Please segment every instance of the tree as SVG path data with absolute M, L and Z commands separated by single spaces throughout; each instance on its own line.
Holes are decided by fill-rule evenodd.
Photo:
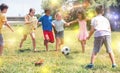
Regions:
M 48 8 L 51 9 L 52 13 L 53 16 L 57 11 L 59 11 L 62 6 L 65 2 L 67 0 L 42 0 L 42 8 L 44 9 Z
M 108 9 L 112 7 L 113 7 L 113 8 L 118 6 L 119 4 L 120 6 L 120 0 L 42 0 L 42 7 L 43 9 L 50 8 L 52 11 L 52 15 L 53 17 L 55 13 L 59 11 L 60 12 L 62 13 L 65 20 L 69 22 L 70 21 L 74 20 L 78 17 L 77 16 L 76 14 L 79 9 L 83 8 L 85 10 L 85 14 L 87 18 L 92 19 L 95 15 L 95 7 L 98 5 L 102 5 L 106 8 L 104 9 L 110 11 Z M 90 24 L 90 21 L 88 21 L 88 24 Z M 88 28 L 90 28 L 90 25 L 88 25 Z M 120 7 L 116 8 L 119 9 L 119 8 Z
M 36 14 L 35 15 L 37 18 L 38 20 L 41 15 L 39 14 Z
M 109 8 L 111 6 L 117 6 L 117 0 L 91 0 L 92 5 L 95 6 L 99 4 L 103 5 L 107 8 Z
M 68 20 L 74 20 L 76 18 L 75 14 L 77 11 L 78 10 L 81 8 L 84 8 L 86 11 L 86 15 L 90 18 L 92 18 L 93 17 L 95 13 L 94 14 L 95 10 L 94 12 L 96 6 L 99 5 L 103 5 L 105 8 L 105 10 L 109 9 L 111 5 L 112 6 L 117 6 L 118 5 L 117 0 L 77 0 L 74 2 L 74 6 L 72 10 L 71 9 L 70 14 L 72 18 Z M 75 2 L 79 3 L 80 4 L 76 6 L 78 7 L 74 7 L 77 5 L 76 4 Z
M 92 10 L 93 12 L 93 10 L 96 6 L 100 4 L 106 6 L 104 7 L 108 9 L 110 6 L 117 6 L 118 5 L 117 0 L 42 0 L 42 7 L 43 9 L 50 8 L 52 11 L 52 15 L 54 15 L 54 13 L 58 11 L 65 12 L 61 10 L 61 9 L 64 5 L 67 9 L 68 8 L 67 5 L 68 4 L 71 2 L 73 5 L 74 6 L 76 6 L 76 3 L 79 3 L 79 5 L 82 5 L 83 8 L 88 11 L 88 10 Z M 75 13 L 74 12 L 73 10 L 75 10 L 76 13 L 77 8 L 73 7 L 72 11 L 71 12 Z M 70 13 L 70 10 L 69 12 L 66 10 L 68 9 L 64 10 L 67 12 L 65 13 Z M 80 7 L 80 6 L 78 6 L 78 10 Z M 64 12 L 63 14 L 65 14 Z

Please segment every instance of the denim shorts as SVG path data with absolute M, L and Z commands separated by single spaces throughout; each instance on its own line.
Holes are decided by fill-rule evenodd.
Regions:
M 3 37 L 1 33 L 0 35 L 0 46 L 3 46 L 4 44 Z
M 64 31 L 58 31 L 60 32 L 56 32 L 55 35 L 56 38 L 64 38 Z

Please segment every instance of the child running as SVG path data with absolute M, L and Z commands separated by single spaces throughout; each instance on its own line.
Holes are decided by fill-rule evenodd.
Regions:
M 28 35 L 30 35 L 32 39 L 33 47 L 33 51 L 36 52 L 36 45 L 35 36 L 35 32 L 34 32 L 37 27 L 37 23 L 38 23 L 37 17 L 33 16 L 35 15 L 35 9 L 31 8 L 29 10 L 29 14 L 26 15 L 25 18 L 24 33 L 25 32 L 22 39 L 20 43 L 20 49 L 22 47 L 23 43 L 26 39 Z
M 5 15 L 7 13 L 8 7 L 6 4 L 1 4 L 0 7 L 0 56 L 1 56 L 3 52 L 4 42 L 3 42 L 2 29 L 3 25 L 6 25 L 13 33 L 13 30 L 7 22 L 7 19 Z
M 111 47 L 111 29 L 110 24 L 108 20 L 108 19 L 103 16 L 104 12 L 104 9 L 102 5 L 100 5 L 96 7 L 96 10 L 97 16 L 92 19 L 91 24 L 91 29 L 89 34 L 88 39 L 91 37 L 94 32 L 95 32 L 94 37 L 94 46 L 93 51 L 91 56 L 91 60 L 90 64 L 85 67 L 87 68 L 91 68 L 89 69 L 94 68 L 94 62 L 97 54 L 100 50 L 103 44 L 105 45 L 107 53 L 108 53 L 112 63 L 112 68 L 115 68 L 116 66 L 114 55 Z
M 78 22 L 79 24 L 79 30 L 78 39 L 81 43 L 82 47 L 82 51 L 84 54 L 85 50 L 86 42 L 88 36 L 87 25 L 86 19 L 84 13 L 83 9 L 82 11 L 81 9 L 80 12 L 79 10 L 77 14 L 78 18 L 78 19 L 71 22 L 69 23 L 72 24 Z
M 45 15 L 40 18 L 39 21 L 40 22 L 41 22 L 44 36 L 44 44 L 46 47 L 46 51 L 48 51 L 48 43 L 51 42 L 49 43 L 54 43 L 54 38 L 52 30 L 52 16 L 50 16 L 51 14 L 51 10 L 49 9 L 45 9 Z
M 62 18 L 62 16 L 60 12 L 58 12 L 57 14 L 56 12 L 55 19 L 53 22 L 53 25 L 55 29 L 55 33 L 56 43 L 56 50 L 57 52 L 60 48 L 62 44 L 63 46 L 64 42 L 64 25 L 70 25 L 66 23 Z

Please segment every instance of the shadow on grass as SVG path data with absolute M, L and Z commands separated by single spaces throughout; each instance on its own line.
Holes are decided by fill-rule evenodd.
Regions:
M 20 49 L 17 51 L 22 53 L 23 52 L 30 52 L 32 50 L 28 48 L 29 49 Z
M 103 70 L 107 68 L 107 66 L 101 65 L 97 65 L 93 67 L 95 68 L 90 69 L 85 67 L 88 65 L 82 65 L 80 66 L 84 69 L 91 70 L 95 71 L 93 70 L 97 71 L 95 70 Z
M 66 55 L 64 56 L 68 59 L 75 59 L 70 55 Z
M 81 52 L 79 51 L 74 51 L 70 53 L 76 54 L 79 54 Z
M 28 48 L 29 49 L 19 49 L 18 52 L 19 53 L 32 52 L 34 52 L 32 49 Z M 46 52 L 45 50 L 37 50 L 36 52 L 35 50 L 35 53 Z

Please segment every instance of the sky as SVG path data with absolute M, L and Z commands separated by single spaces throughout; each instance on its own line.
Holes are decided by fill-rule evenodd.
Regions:
M 28 14 L 30 8 L 35 8 L 36 12 L 36 14 L 41 14 L 43 11 L 41 7 L 41 4 L 42 0 L 0 0 L 0 4 L 3 3 L 7 4 L 9 7 L 7 14 L 7 16 L 26 16 L 24 15 Z

